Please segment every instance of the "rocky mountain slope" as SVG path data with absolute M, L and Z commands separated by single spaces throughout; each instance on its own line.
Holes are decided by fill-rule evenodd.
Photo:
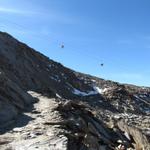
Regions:
M 60 64 L 50 59 L 24 44 L 20 42 L 8 34 L 0 31 L 0 114 L 0 149 L 30 150 L 39 149 L 43 150 L 47 149 L 68 150 L 72 149 L 79 150 L 122 149 L 138 149 L 149 150 L 150 130 L 150 88 L 124 84 L 120 84 L 112 81 L 108 81 L 95 77 L 77 72 L 67 68 Z

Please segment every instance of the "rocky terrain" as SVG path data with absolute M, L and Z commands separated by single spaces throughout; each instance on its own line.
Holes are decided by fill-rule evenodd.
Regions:
M 43 150 L 111 150 L 115 149 L 118 150 L 134 149 L 141 150 L 150 150 L 150 88 L 124 84 L 106 80 L 77 72 L 65 67 L 59 63 L 52 60 L 29 47 L 25 44 L 20 42 L 8 34 L 3 32 L 0 32 L 0 106 L 0 150 L 32 150 L 36 149 Z

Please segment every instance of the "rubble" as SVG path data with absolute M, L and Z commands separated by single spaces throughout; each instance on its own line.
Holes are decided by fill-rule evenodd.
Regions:
M 66 121 L 58 122 L 45 122 L 45 124 L 52 125 L 61 125 L 62 128 L 65 128 L 68 132 L 62 133 L 68 137 L 69 141 L 68 146 L 69 144 L 69 149 L 88 150 L 100 150 L 101 148 L 106 150 L 109 149 L 111 150 L 116 149 L 123 149 L 148 150 L 150 149 L 150 144 L 146 136 L 138 129 L 134 127 L 130 126 L 128 126 L 126 122 L 122 119 L 117 120 L 113 121 L 113 126 L 111 125 L 110 127 L 110 122 L 106 124 L 94 116 L 92 108 L 86 106 L 82 104 L 70 101 L 66 101 L 68 102 L 64 103 L 59 104 L 59 105 L 56 110 L 60 111 L 65 120 Z M 73 144 L 71 143 L 77 143 L 75 144 L 71 145 Z

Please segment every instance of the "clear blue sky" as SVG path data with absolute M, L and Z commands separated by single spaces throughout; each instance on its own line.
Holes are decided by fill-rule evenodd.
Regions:
M 135 84 L 137 85 L 150 86 L 150 0 L 0 0 L 0 31 L 6 31 L 35 49 L 43 53 L 52 59 L 62 63 L 64 65 L 78 71 L 98 76 L 103 78 L 121 82 Z M 65 48 L 61 50 L 60 45 L 64 42 Z M 101 63 L 105 63 L 103 67 L 100 66 Z

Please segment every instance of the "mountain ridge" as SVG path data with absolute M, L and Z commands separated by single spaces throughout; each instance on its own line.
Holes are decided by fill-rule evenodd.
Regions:
M 31 48 L 25 44 L 20 42 L 8 34 L 0 31 L 0 84 L 0 128 L 1 132 L 5 134 L 4 127 L 9 125 L 9 122 L 16 120 L 20 114 L 24 114 L 26 109 L 31 106 L 35 106 L 39 104 L 43 105 L 41 101 L 46 100 L 50 101 L 43 104 L 51 105 L 51 102 L 60 106 L 56 109 L 64 117 L 60 119 L 77 118 L 79 124 L 85 122 L 94 124 L 94 132 L 98 132 L 95 124 L 100 125 L 101 121 L 107 124 L 108 120 L 111 121 L 111 118 L 124 118 L 128 124 L 135 124 L 135 127 L 139 128 L 146 136 L 150 137 L 149 133 L 150 129 L 149 125 L 150 105 L 150 88 L 136 86 L 134 85 L 122 84 L 108 80 L 103 79 L 86 74 L 80 73 L 63 66 L 63 65 L 52 60 Z M 103 133 L 105 137 L 103 140 L 109 145 L 107 140 L 104 140 L 107 136 L 110 133 L 105 129 L 103 124 L 103 130 L 109 133 Z M 39 118 L 33 114 L 37 111 L 30 110 L 29 115 Z M 41 113 L 44 113 L 44 110 L 49 111 L 45 106 L 41 106 L 43 109 Z M 138 119 L 143 120 L 142 124 L 138 123 Z M 94 118 L 97 123 L 92 122 Z M 74 124 L 73 120 L 68 122 Z M 53 111 L 52 105 L 51 112 L 53 115 Z M 91 114 L 96 113 L 96 117 Z M 73 129 L 78 131 L 75 126 Z M 41 111 L 38 105 L 38 111 Z M 81 147 L 84 145 L 80 143 Z M 142 135 L 138 133 L 140 137 Z M 110 148 L 110 147 L 114 145 L 108 146 Z

